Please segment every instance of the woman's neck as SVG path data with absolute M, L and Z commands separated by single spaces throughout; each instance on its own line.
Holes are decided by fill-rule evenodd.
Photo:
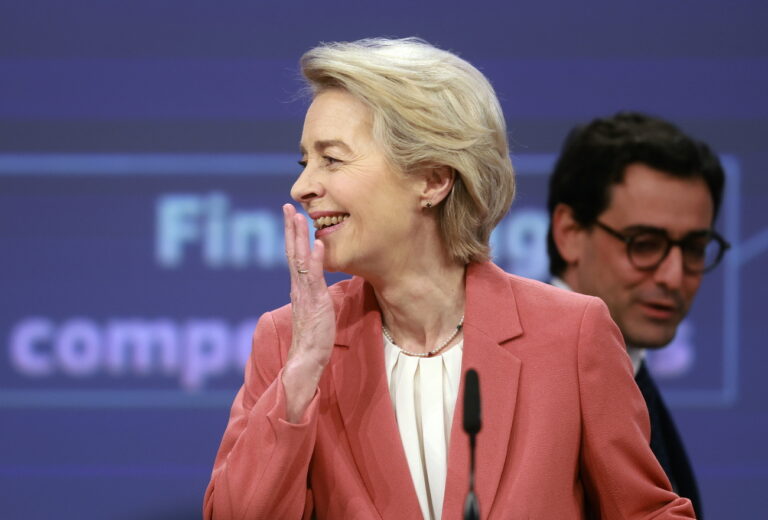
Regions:
M 370 280 L 374 288 L 382 314 L 382 321 L 399 346 L 407 351 L 423 353 L 429 352 L 445 340 L 455 329 L 464 313 L 465 289 L 465 266 L 450 262 L 439 264 L 425 265 L 387 276 L 386 279 Z

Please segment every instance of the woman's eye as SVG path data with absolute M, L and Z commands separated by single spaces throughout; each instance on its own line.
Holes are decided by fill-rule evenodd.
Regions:
M 298 161 L 297 161 L 299 165 L 303 168 L 306 168 L 307 166 L 307 160 L 303 159 Z
M 329 156 L 325 155 L 327 156 L 323 156 L 324 161 L 329 165 L 334 165 L 332 164 L 340 163 L 341 161 L 333 157 Z

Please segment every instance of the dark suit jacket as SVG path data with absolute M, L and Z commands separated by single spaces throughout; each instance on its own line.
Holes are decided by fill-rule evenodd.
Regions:
M 643 361 L 635 378 L 645 400 L 649 413 L 651 425 L 651 448 L 665 471 L 673 486 L 679 495 L 688 498 L 692 501 L 698 520 L 702 519 L 702 506 L 695 478 L 682 441 L 671 416 L 665 405 L 661 395 Z

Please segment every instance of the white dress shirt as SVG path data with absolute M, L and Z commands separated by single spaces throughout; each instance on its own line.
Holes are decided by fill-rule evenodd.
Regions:
M 441 354 L 430 358 L 409 356 L 384 337 L 385 364 L 391 398 L 396 415 L 399 430 L 411 475 L 424 519 L 429 520 L 441 520 L 447 471 L 447 453 L 451 427 L 460 382 L 463 341 Z

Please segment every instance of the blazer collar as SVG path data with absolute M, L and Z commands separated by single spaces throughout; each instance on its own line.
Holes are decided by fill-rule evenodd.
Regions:
M 383 518 L 419 518 L 420 510 L 413 486 L 403 485 L 412 482 L 390 398 L 385 369 L 379 307 L 372 287 L 361 278 L 352 278 L 337 309 L 337 348 L 330 364 L 334 388 L 354 459 L 368 493 Z M 523 333 L 509 276 L 491 262 L 468 265 L 466 275 L 466 295 L 462 373 L 472 367 L 479 372 L 484 427 L 478 436 L 476 489 L 483 510 L 489 513 L 501 478 L 513 421 L 520 367 L 520 360 L 509 352 L 505 344 Z M 467 437 L 462 428 L 463 376 L 452 425 L 448 459 L 448 469 L 443 518 L 460 517 L 468 484 L 469 451 Z
M 522 334 L 522 328 L 519 317 L 514 293 L 510 284 L 509 275 L 491 262 L 469 264 L 467 268 L 466 285 L 465 320 L 478 330 L 488 335 L 490 339 L 499 344 L 503 343 Z
M 491 262 L 467 264 L 466 280 L 465 324 L 470 324 L 487 335 L 499 345 L 523 333 L 519 317 L 514 294 L 510 285 L 509 275 Z M 361 278 L 352 277 L 337 311 L 337 328 L 336 345 L 349 347 L 358 343 L 362 334 L 374 332 L 368 327 L 378 324 L 377 334 L 381 333 L 380 310 L 372 287 Z
M 521 362 L 510 350 L 510 342 L 524 333 L 509 275 L 489 261 L 482 264 L 470 264 L 467 270 L 464 339 L 464 351 L 462 361 L 462 374 L 472 367 L 478 372 L 480 385 L 482 429 L 477 437 L 476 454 L 476 489 L 483 519 L 491 512 L 506 460 L 516 405 Z M 464 379 L 463 376 L 452 423 L 443 518 L 460 518 L 469 484 L 469 438 L 463 430 L 463 411 Z

